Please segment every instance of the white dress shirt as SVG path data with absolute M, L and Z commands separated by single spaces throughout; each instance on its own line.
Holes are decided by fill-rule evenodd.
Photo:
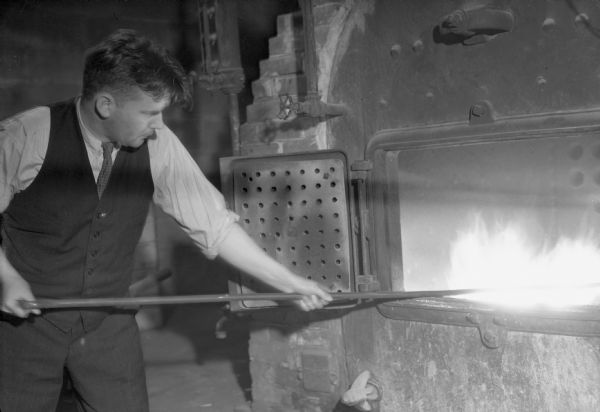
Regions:
M 232 224 L 238 220 L 238 216 L 227 209 L 222 195 L 206 178 L 180 141 L 167 126 L 156 130 L 156 138 L 148 140 L 151 173 L 154 184 L 153 200 L 164 212 L 173 217 L 182 228 L 202 250 L 208 258 L 216 257 L 219 244 L 229 231 Z M 37 176 L 42 166 L 48 146 L 50 129 L 50 109 L 46 107 L 38 107 L 21 113 L 0 122 L 0 213 L 5 211 L 15 194 L 26 189 Z M 100 140 L 82 124 L 77 103 L 77 111 L 88 156 L 95 179 L 97 179 L 101 168 L 103 158 Z M 119 149 L 115 148 L 112 154 L 114 162 Z

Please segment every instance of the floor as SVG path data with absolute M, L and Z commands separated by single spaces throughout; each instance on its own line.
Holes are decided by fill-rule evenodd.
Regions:
M 204 411 L 227 412 L 250 412 L 250 378 L 248 368 L 248 329 L 245 321 L 229 315 L 219 328 L 215 327 L 223 315 L 222 305 L 205 305 L 188 305 L 165 309 L 165 325 L 160 328 L 142 331 L 142 344 L 146 361 L 146 369 L 151 412 L 200 412 Z

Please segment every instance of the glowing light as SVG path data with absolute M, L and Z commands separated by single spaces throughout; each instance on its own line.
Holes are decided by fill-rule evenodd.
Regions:
M 540 306 L 558 308 L 573 305 L 584 305 L 597 304 L 600 288 L 580 287 L 585 284 L 600 282 L 600 250 L 590 235 L 579 239 L 561 238 L 550 247 L 536 245 L 516 224 L 490 229 L 482 219 L 477 217 L 474 222 L 473 227 L 458 236 L 451 248 L 451 269 L 448 279 L 449 288 L 495 288 L 498 292 L 482 293 L 460 296 L 463 298 L 513 307 L 523 307 Z

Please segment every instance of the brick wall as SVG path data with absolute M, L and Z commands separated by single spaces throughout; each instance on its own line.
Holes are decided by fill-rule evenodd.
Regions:
M 280 309 L 253 315 L 253 321 L 249 347 L 253 402 L 252 406 L 253 412 L 325 412 L 347 410 L 338 401 L 348 385 L 345 360 L 342 325 L 343 313 L 334 311 L 306 314 L 293 310 Z M 247 106 L 246 121 L 240 128 L 240 135 L 242 154 L 249 155 L 298 152 L 327 149 L 326 139 L 322 137 L 326 132 L 326 124 L 304 117 L 293 115 L 285 120 L 278 118 L 280 107 L 280 95 L 290 95 L 294 101 L 305 98 L 307 83 L 303 68 L 304 46 L 302 16 L 300 11 L 278 15 L 277 22 L 277 33 L 269 41 L 269 57 L 260 62 L 260 77 L 252 82 L 253 103 Z M 324 2 L 315 2 L 314 12 L 318 59 L 322 61 L 332 59 L 327 49 L 323 48 L 331 22 L 343 1 Z M 319 80 L 320 85 L 329 82 Z M 320 72 L 320 76 L 330 74 Z

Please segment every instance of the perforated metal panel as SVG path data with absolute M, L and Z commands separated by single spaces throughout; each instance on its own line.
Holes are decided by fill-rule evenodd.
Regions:
M 226 165 L 230 188 L 231 206 L 240 216 L 240 224 L 264 251 L 297 274 L 318 282 L 334 293 L 352 291 L 352 278 L 351 245 L 345 157 L 342 152 L 314 152 L 310 153 L 254 158 L 231 158 Z M 237 293 L 252 293 L 268 290 L 243 276 Z M 250 307 L 270 305 L 275 303 L 248 301 L 243 304 Z

